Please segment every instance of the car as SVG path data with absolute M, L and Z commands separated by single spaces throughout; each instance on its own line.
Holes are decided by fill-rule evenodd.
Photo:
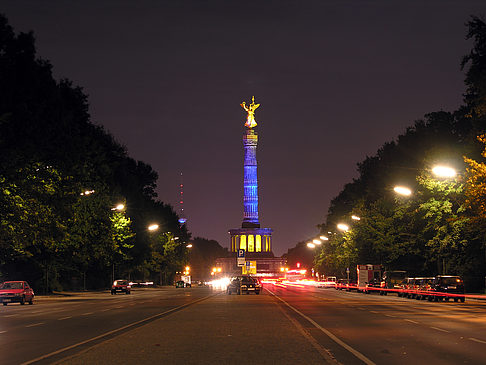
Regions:
M 372 292 L 380 292 L 380 295 L 382 295 L 381 286 L 381 280 L 379 279 L 373 278 L 367 283 L 365 288 L 364 291 L 365 294 L 369 294 Z
M 0 300 L 5 307 L 9 303 L 17 302 L 23 305 L 27 302 L 31 305 L 33 304 L 34 295 L 34 291 L 26 281 L 5 281 L 0 286 Z
M 353 290 L 359 291 L 358 290 L 358 288 L 357 281 L 353 279 L 350 279 L 348 283 L 346 285 L 345 290 L 349 292 Z
M 231 293 L 241 294 L 245 293 L 248 294 L 253 291 L 256 295 L 260 294 L 261 289 L 261 285 L 258 280 L 250 276 L 239 276 L 232 279 L 228 285 L 226 290 L 228 295 L 231 295 Z
M 391 293 L 397 293 L 397 295 L 401 293 L 401 284 L 403 280 L 407 277 L 407 272 L 402 270 L 393 270 L 391 271 L 389 270 L 384 272 L 382 281 L 380 285 L 382 289 L 380 292 L 380 295 L 386 295 L 390 292 Z
M 416 287 L 416 292 L 415 299 L 419 300 L 423 300 L 427 299 L 427 292 L 431 289 L 431 285 L 435 278 L 433 277 L 424 277 L 422 278 L 417 278 Z
M 120 279 L 114 281 L 111 290 L 111 294 L 114 295 L 118 292 L 127 294 L 131 294 L 131 288 L 130 284 L 128 280 L 120 280 Z
M 437 275 L 434 279 L 430 285 L 430 289 L 428 292 L 428 301 L 440 301 L 444 300 L 447 301 L 452 297 L 456 303 L 458 301 L 465 302 L 465 290 L 463 281 L 460 276 L 444 275 Z
M 346 289 L 349 282 L 349 280 L 347 279 L 338 279 L 335 286 L 335 289 L 338 290 Z
M 401 281 L 400 286 L 399 284 L 400 289 L 397 293 L 397 296 L 400 297 L 408 297 L 408 291 L 414 279 L 415 278 L 407 277 Z

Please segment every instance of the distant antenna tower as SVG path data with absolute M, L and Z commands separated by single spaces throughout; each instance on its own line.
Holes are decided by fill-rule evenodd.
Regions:
M 179 210 L 179 220 L 178 220 L 181 225 L 184 225 L 187 221 L 187 219 L 185 217 L 184 211 L 184 207 L 183 202 L 184 202 L 183 195 L 183 174 L 181 171 L 180 178 L 180 191 Z

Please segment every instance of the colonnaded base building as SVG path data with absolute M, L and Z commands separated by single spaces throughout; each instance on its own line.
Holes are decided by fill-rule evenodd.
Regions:
M 285 258 L 275 257 L 272 251 L 272 228 L 261 228 L 259 220 L 258 201 L 258 187 L 256 151 L 259 137 L 253 128 L 257 125 L 254 115 L 255 111 L 261 104 L 254 104 L 254 96 L 251 103 L 247 106 L 244 101 L 241 105 L 248 113 L 246 124 L 247 129 L 243 137 L 244 153 L 244 196 L 243 200 L 244 210 L 244 216 L 241 228 L 230 229 L 230 250 L 231 256 L 227 258 L 221 258 L 216 261 L 216 266 L 220 268 L 223 275 L 235 275 L 248 274 L 269 277 L 281 275 L 281 269 L 286 265 Z

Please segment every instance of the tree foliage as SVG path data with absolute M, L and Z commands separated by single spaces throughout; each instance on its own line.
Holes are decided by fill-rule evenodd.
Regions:
M 486 274 L 486 166 L 484 162 L 486 152 L 479 142 L 485 143 L 486 113 L 486 26 L 482 18 L 472 17 L 468 24 L 467 38 L 474 40 L 471 52 L 462 59 L 461 67 L 466 71 L 464 105 L 454 112 L 439 111 L 427 114 L 393 141 L 384 144 L 374 156 L 370 156 L 358 165 L 358 177 L 344 186 L 343 190 L 331 202 L 326 222 L 319 225 L 321 233 L 334 232 L 317 252 L 314 263 L 317 270 L 328 275 L 344 275 L 346 267 L 354 267 L 358 264 L 382 264 L 388 269 L 405 269 L 412 275 L 463 274 L 470 288 L 475 289 L 480 287 Z M 452 179 L 437 178 L 430 170 L 434 164 L 446 164 L 454 167 L 459 171 L 468 171 Z M 412 197 L 397 196 L 392 189 L 397 185 L 408 186 L 413 192 Z M 346 233 L 336 231 L 335 227 L 338 222 L 347 222 L 353 227 Z M 361 221 L 351 222 L 351 215 L 361 216 Z
M 117 276 L 140 275 L 151 277 L 157 274 L 151 268 L 154 254 L 162 255 L 167 270 L 175 271 L 185 258 L 184 247 L 190 236 L 185 227 L 179 225 L 177 216 L 170 206 L 156 200 L 155 188 L 158 175 L 148 164 L 130 158 L 125 148 L 100 126 L 91 122 L 87 98 L 82 89 L 66 79 L 56 81 L 52 75 L 52 65 L 47 61 L 37 57 L 33 32 L 15 34 L 4 15 L 0 15 L 0 272 L 0 278 L 20 279 L 25 278 L 31 281 L 36 288 L 47 290 L 59 288 L 79 288 L 81 277 L 92 287 L 108 285 L 112 272 Z M 160 251 L 153 251 L 146 228 L 153 219 L 158 222 L 163 232 L 169 232 L 181 238 L 174 247 L 167 243 Z M 120 201 L 128 207 L 122 212 L 111 210 Z M 93 194 L 81 194 L 91 190 Z

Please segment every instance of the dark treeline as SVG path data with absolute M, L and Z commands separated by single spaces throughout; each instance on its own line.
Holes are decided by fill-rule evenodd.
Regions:
M 37 57 L 33 33 L 15 34 L 5 17 L 0 14 L 0 280 L 11 279 L 27 280 L 39 291 L 62 289 L 96 288 L 107 287 L 113 276 L 170 283 L 174 274 L 185 262 L 187 254 L 186 244 L 190 237 L 184 225 L 180 227 L 177 216 L 171 206 L 156 200 L 157 173 L 147 164 L 129 157 L 125 148 L 114 140 L 113 136 L 90 120 L 87 98 L 81 89 L 65 79 L 56 82 L 52 75 L 52 67 L 49 62 Z M 148 231 L 147 226 L 156 222 L 160 228 L 155 231 Z M 113 209 L 119 203 L 126 207 L 121 210 Z
M 318 272 L 345 277 L 346 268 L 350 267 L 353 275 L 357 264 L 383 264 L 386 269 L 405 269 L 412 276 L 446 274 L 459 274 L 465 277 L 468 289 L 475 290 L 483 287 L 486 274 L 486 221 L 483 217 L 486 205 L 477 203 L 486 197 L 486 170 L 482 162 L 486 160 L 481 154 L 485 146 L 477 137 L 486 132 L 486 25 L 482 19 L 473 16 L 467 24 L 468 29 L 467 38 L 473 40 L 473 47 L 470 53 L 463 58 L 461 65 L 466 75 L 465 81 L 466 89 L 463 106 L 454 112 L 439 111 L 425 115 L 424 119 L 417 121 L 394 141 L 386 143 L 374 154 L 358 164 L 359 177 L 344 186 L 343 190 L 331 202 L 326 222 L 320 225 L 320 232 L 330 237 L 316 253 L 315 267 Z M 446 179 L 435 176 L 431 170 L 434 165 L 446 165 L 455 168 L 458 173 L 457 177 Z M 397 185 L 409 187 L 413 195 L 407 197 L 396 194 L 394 189 Z M 351 227 L 346 233 L 336 229 L 337 223 L 346 223 Z M 352 214 L 361 217 L 359 221 L 351 219 Z

